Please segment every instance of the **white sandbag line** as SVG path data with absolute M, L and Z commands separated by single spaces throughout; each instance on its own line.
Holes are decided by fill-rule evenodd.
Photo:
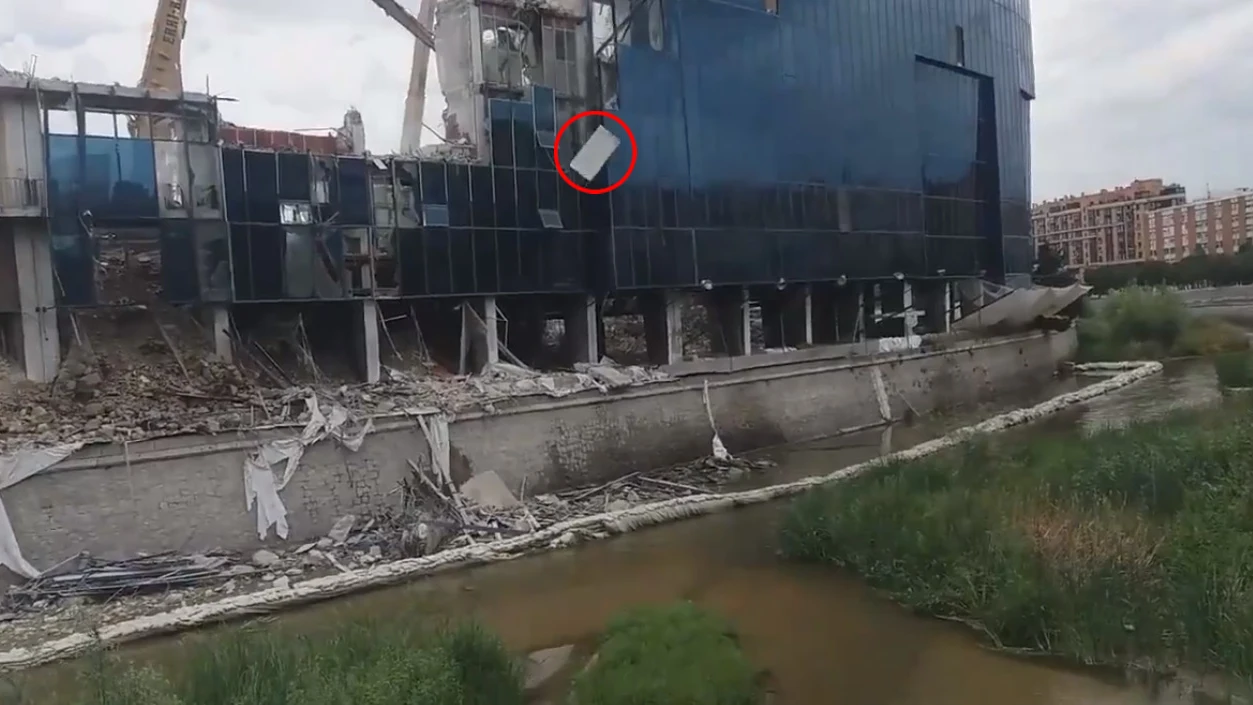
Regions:
M 310 579 L 285 587 L 234 596 L 210 603 L 181 607 L 164 613 L 140 617 L 98 628 L 95 633 L 82 632 L 26 648 L 19 648 L 0 653 L 0 671 L 18 670 L 78 655 L 100 645 L 114 645 L 211 623 L 262 614 L 452 569 L 491 563 L 568 545 L 602 535 L 624 533 L 647 526 L 710 513 L 737 506 L 759 503 L 797 494 L 825 484 L 850 478 L 893 460 L 916 459 L 959 444 L 973 435 L 1000 431 L 1050 416 L 1071 406 L 1108 393 L 1161 371 L 1162 365 L 1156 362 L 1130 362 L 1126 363 L 1102 363 L 1099 369 L 1123 369 L 1123 373 L 1030 407 L 1008 412 L 907 449 L 820 476 L 754 490 L 681 497 L 563 522 L 532 533 L 488 543 L 447 550 L 430 556 L 396 561 L 350 572 Z

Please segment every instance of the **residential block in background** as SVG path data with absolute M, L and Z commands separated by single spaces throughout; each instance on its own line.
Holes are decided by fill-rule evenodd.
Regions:
M 1148 260 L 1176 261 L 1192 254 L 1234 254 L 1245 244 L 1253 244 L 1253 189 L 1245 188 L 1226 194 L 1155 210 L 1147 214 L 1143 237 L 1139 247 Z
M 1037 245 L 1048 245 L 1070 266 L 1100 266 L 1141 261 L 1150 256 L 1150 250 L 1148 234 L 1150 221 L 1162 210 L 1183 207 L 1187 203 L 1186 191 L 1183 186 L 1156 178 L 1136 180 L 1125 186 L 1055 199 L 1034 205 L 1032 209 L 1032 234 Z

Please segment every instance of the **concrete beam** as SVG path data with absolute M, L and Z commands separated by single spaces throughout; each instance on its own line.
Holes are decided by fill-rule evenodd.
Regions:
M 594 363 L 600 361 L 601 325 L 599 308 L 596 298 L 592 296 L 578 295 L 571 297 L 564 307 L 564 343 L 568 360 L 572 363 Z
M 682 298 L 678 292 L 669 291 L 643 293 L 639 298 L 644 320 L 645 333 L 648 356 L 651 364 L 658 365 L 674 364 L 683 360 L 683 335 Z

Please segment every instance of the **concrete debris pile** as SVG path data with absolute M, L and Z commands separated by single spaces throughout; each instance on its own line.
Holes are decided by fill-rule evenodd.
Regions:
M 361 416 L 385 415 L 407 408 L 436 408 L 452 412 L 479 409 L 492 413 L 499 402 L 531 396 L 561 397 L 590 390 L 602 392 L 670 379 L 662 372 L 640 367 L 620 367 L 610 364 L 581 365 L 573 372 L 542 373 L 500 362 L 476 376 L 417 375 L 389 368 L 383 380 L 374 384 L 317 385 L 284 388 L 264 387 L 236 366 L 202 357 L 180 361 L 173 369 L 149 363 L 143 355 L 94 356 L 77 348 L 67 358 L 55 382 L 47 386 L 24 385 L 0 397 L 0 453 L 15 448 L 71 442 L 117 442 L 186 434 L 210 435 L 233 430 L 293 422 L 302 412 L 301 403 L 313 393 Z
M 222 569 L 232 559 L 224 555 L 204 555 L 182 556 L 167 553 L 117 561 L 106 561 L 83 553 L 31 580 L 10 589 L 4 600 L 6 612 L 42 608 L 56 601 L 72 598 L 112 599 L 118 597 L 188 587 L 218 578 Z

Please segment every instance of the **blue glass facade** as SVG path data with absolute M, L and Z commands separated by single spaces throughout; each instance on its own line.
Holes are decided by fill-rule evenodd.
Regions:
M 586 195 L 561 182 L 552 159 L 553 134 L 583 98 L 541 86 L 485 89 L 487 163 L 318 155 L 214 147 L 212 125 L 197 143 L 55 134 L 48 138 L 49 212 L 62 304 L 95 303 L 93 230 L 153 231 L 161 241 L 165 297 L 175 301 L 264 301 L 630 291 L 634 289 L 883 279 L 900 273 L 912 278 L 983 276 L 994 279 L 1030 272 L 1034 254 L 1029 235 L 1029 106 L 1034 93 L 1028 0 L 645 0 L 590 0 L 593 17 L 616 14 L 617 39 L 596 63 L 602 101 L 632 128 L 639 157 L 629 181 L 609 195 Z M 594 186 L 617 181 L 629 166 L 630 150 L 621 148 Z M 171 201 L 170 163 L 182 159 L 188 203 Z M 565 136 L 561 154 L 567 160 L 591 125 L 582 125 Z
M 639 161 L 628 184 L 612 194 L 612 228 L 603 255 L 610 263 L 610 287 L 690 286 L 705 280 L 717 285 L 887 277 L 898 271 L 912 277 L 978 275 L 996 278 L 1030 271 L 1033 255 L 1029 237 L 1029 105 L 1034 93 L 1028 0 L 656 0 L 663 12 L 635 13 L 633 24 L 650 23 L 617 47 L 615 65 L 617 109 L 638 138 Z M 630 155 L 621 149 L 611 165 L 610 182 L 625 172 Z M 614 21 L 622 25 L 623 2 Z

